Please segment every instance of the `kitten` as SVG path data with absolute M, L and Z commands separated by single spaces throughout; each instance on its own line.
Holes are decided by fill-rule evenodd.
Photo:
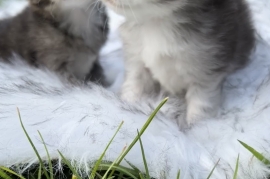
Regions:
M 122 87 L 121 97 L 129 101 L 134 101 L 139 100 L 142 95 L 152 93 L 156 91 L 160 84 L 161 90 L 165 91 L 172 95 L 176 95 L 180 97 L 184 94 L 185 96 L 187 107 L 186 121 L 189 126 L 199 119 L 216 116 L 221 102 L 221 90 L 224 79 L 231 73 L 247 64 L 249 57 L 254 45 L 255 38 L 248 7 L 243 0 L 103 0 L 105 4 L 119 14 L 124 16 L 126 20 L 120 28 L 124 45 L 125 55 L 126 75 L 124 83 Z M 182 124 L 182 118 L 178 121 Z
M 102 69 L 98 61 L 99 55 L 99 51 L 106 41 L 108 32 L 107 19 L 105 8 L 101 3 L 94 0 L 29 0 L 30 4 L 23 12 L 14 17 L 0 21 L 0 57 L 7 60 L 15 53 L 20 56 L 31 64 L 39 67 L 44 66 L 51 70 L 56 71 L 73 82 L 87 80 L 98 81 L 105 85 L 106 82 L 103 76 Z

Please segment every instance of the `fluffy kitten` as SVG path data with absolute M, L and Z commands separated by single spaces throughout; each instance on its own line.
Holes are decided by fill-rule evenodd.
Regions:
M 107 17 L 104 6 L 101 3 L 94 0 L 29 0 L 30 4 L 23 12 L 14 17 L 0 21 L 0 56 L 4 59 L 10 59 L 13 53 L 20 55 L 24 59 L 25 59 L 31 64 L 37 66 L 44 66 L 54 71 L 58 72 L 73 82 L 78 80 L 81 81 L 90 79 L 94 81 L 98 80 L 105 85 L 101 67 L 98 61 L 99 52 L 102 46 L 105 42 L 108 34 Z
M 186 120 L 189 125 L 193 123 L 197 120 L 206 117 L 212 117 L 216 115 L 221 102 L 221 90 L 222 84 L 226 76 L 237 69 L 244 66 L 248 61 L 248 59 L 254 45 L 254 34 L 250 19 L 249 9 L 243 0 L 103 0 L 105 4 L 126 18 L 126 22 L 121 27 L 121 34 L 124 42 L 126 73 L 125 81 L 123 85 L 121 94 L 123 98 L 130 101 L 134 101 L 138 99 L 144 94 L 148 94 L 156 90 L 158 85 L 170 94 L 180 96 L 184 93 L 187 104 L 187 109 Z

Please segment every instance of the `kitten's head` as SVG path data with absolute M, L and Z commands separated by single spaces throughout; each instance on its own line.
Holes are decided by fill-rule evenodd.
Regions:
M 117 13 L 118 13 L 126 17 L 140 17 L 144 18 L 156 16 L 162 17 L 163 16 L 171 13 L 177 9 L 181 8 L 186 4 L 187 0 L 102 0 L 106 5 Z

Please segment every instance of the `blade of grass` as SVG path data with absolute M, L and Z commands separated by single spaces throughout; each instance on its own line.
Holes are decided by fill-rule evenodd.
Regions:
M 38 175 L 38 179 L 41 179 L 42 168 L 40 164 L 39 166 Z
M 130 162 L 125 159 L 125 160 L 128 164 L 131 168 L 132 166 L 132 169 L 136 171 L 138 173 L 142 172 L 134 165 Z
M 138 170 L 131 169 L 123 166 L 121 166 L 120 165 L 116 167 L 120 168 L 121 168 L 121 169 L 133 174 L 133 175 L 138 176 L 136 175 L 140 176 L 137 174 L 142 173 Z M 101 170 L 106 171 L 107 171 L 109 167 L 109 165 L 110 167 L 112 163 L 101 163 L 100 165 L 100 169 L 99 167 L 98 171 L 103 171 Z
M 121 153 L 118 157 L 109 167 L 102 178 L 102 179 L 106 179 L 105 178 L 111 170 L 113 168 L 113 169 L 109 176 L 108 177 L 108 178 L 112 177 L 113 174 L 115 170 L 113 167 L 114 167 L 115 164 L 119 159 L 122 155 L 126 149 L 126 148 L 125 146 Z
M 124 153 L 121 157 L 117 163 L 117 165 L 119 165 L 127 154 L 135 144 L 138 140 L 140 135 L 141 137 L 142 135 L 145 131 L 149 125 L 152 121 L 153 119 L 156 115 L 162 106 L 168 101 L 168 97 L 164 99 L 158 106 L 150 116 L 146 122 L 143 126 L 139 133 L 139 136 L 136 136 L 135 138 Z
M 180 179 L 180 173 L 181 175 L 180 170 L 179 168 L 177 175 L 177 179 Z
M 239 155 L 238 153 L 237 161 L 236 165 L 233 179 L 237 179 L 238 170 L 239 164 Z
M 53 171 L 52 164 L 48 150 L 43 138 L 39 130 L 38 133 L 40 137 L 45 148 L 48 160 L 49 165 L 50 177 L 52 179 L 53 179 Z
M 93 179 L 95 178 L 96 172 L 105 154 L 112 142 L 122 126 L 124 122 L 123 120 L 117 129 L 115 133 L 109 142 L 102 154 L 96 163 L 94 167 L 94 168 L 91 173 L 90 178 Z
M 139 173 L 140 179 L 145 179 L 142 174 L 143 173 Z
M 211 171 L 207 178 L 207 179 L 211 179 L 210 178 L 212 175 L 220 160 L 220 158 L 215 165 L 214 166 L 214 167 Z
M 28 178 L 32 179 L 36 179 L 32 173 L 29 173 L 29 176 L 27 176 L 27 179 L 30 179 Z
M 128 147 L 127 150 L 125 150 L 123 154 L 116 163 L 117 167 L 121 163 L 124 158 L 136 143 L 138 140 L 140 135 L 141 136 L 143 134 L 152 121 L 153 119 L 156 115 L 162 106 L 168 101 L 168 97 L 164 99 L 157 107 L 150 116 L 146 122 L 143 126 L 139 133 L 139 136 L 136 136 L 135 138 Z M 113 169 L 109 177 L 114 173 L 114 171 Z
M 108 170 L 107 170 L 102 178 L 102 179 L 106 179 L 106 178 L 108 174 L 111 170 L 113 167 L 115 170 L 114 165 L 116 163 L 116 159 L 109 167 Z M 113 176 L 109 176 L 108 178 L 112 177 Z
M 96 173 L 96 176 L 100 179 L 102 179 L 102 176 L 98 173 Z
M 11 174 L 16 176 L 21 179 L 26 179 L 24 177 L 11 170 L 8 168 L 2 166 L 1 165 L 0 170 L 5 171 Z
M 270 161 L 267 159 L 261 154 L 253 148 L 245 143 L 239 140 L 238 140 L 241 144 L 242 145 L 254 155 L 255 157 L 266 165 L 270 165 Z
M 45 167 L 41 158 L 37 150 L 32 141 L 25 128 L 22 122 L 21 115 L 18 107 L 17 110 L 17 111 L 19 118 L 21 126 L 22 127 L 25 134 L 35 153 L 38 158 L 39 161 L 41 166 L 42 166 L 44 173 L 47 179 L 51 179 L 50 178 Z
M 118 178 L 122 179 L 124 177 L 124 173 L 122 172 L 120 172 L 118 176 Z
M 62 153 L 58 150 L 58 152 L 60 155 L 63 161 L 69 168 L 72 172 L 72 174 L 76 176 L 77 178 L 78 179 L 82 179 L 77 172 L 72 166 L 70 162 L 64 157 Z
M 12 179 L 7 173 L 6 175 L 6 171 L 5 173 L 1 168 L 0 171 L 0 178 L 7 179 Z
M 124 169 L 121 167 L 116 166 L 114 165 L 115 163 L 114 161 L 111 165 L 107 164 L 100 164 L 100 167 L 108 167 L 108 168 L 105 174 L 102 179 L 106 179 L 106 177 L 110 171 L 111 170 L 113 169 L 118 171 L 121 172 L 122 172 L 130 177 L 134 179 L 138 179 L 138 177 L 136 176 L 137 175 L 130 172 L 129 171 Z
M 139 134 L 139 131 L 137 130 L 138 135 L 141 149 L 143 160 L 145 168 L 146 174 L 146 179 L 150 179 L 149 171 L 148 168 L 146 159 L 144 150 L 141 138 Z

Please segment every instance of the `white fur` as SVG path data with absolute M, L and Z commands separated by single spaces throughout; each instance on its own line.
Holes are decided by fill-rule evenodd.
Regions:
M 9 166 L 16 163 L 37 161 L 30 145 L 24 135 L 18 120 L 16 106 L 20 109 L 24 124 L 41 155 L 45 160 L 46 154 L 38 136 L 37 129 L 41 132 L 53 158 L 59 158 L 57 149 L 74 162 L 77 161 L 83 168 L 87 169 L 87 162 L 97 159 L 105 146 L 121 121 L 125 122 L 123 127 L 105 156 L 105 160 L 114 160 L 126 145 L 130 143 L 149 115 L 151 108 L 143 102 L 133 107 L 122 102 L 110 92 L 105 91 L 98 87 L 94 87 L 90 89 L 83 89 L 66 86 L 54 75 L 40 70 L 30 68 L 21 64 L 14 68 L 7 65 L 1 64 L 0 69 L 1 92 L 0 115 L 1 122 L 0 133 L 1 138 L 0 147 L 0 165 Z M 222 118 L 218 119 L 201 121 L 190 130 L 185 133 L 179 131 L 174 121 L 170 121 L 166 116 L 159 114 L 142 137 L 151 175 L 158 178 L 175 178 L 177 172 L 180 168 L 182 178 L 206 178 L 214 165 L 220 157 L 220 162 L 212 178 L 232 178 L 237 156 L 240 152 L 240 158 L 239 179 L 263 179 L 270 171 L 257 160 L 244 148 L 238 143 L 237 139 L 244 141 L 266 156 L 270 158 L 269 147 L 270 140 L 269 135 L 270 125 L 268 116 L 270 113 L 268 92 L 270 88 L 268 81 L 270 62 L 266 57 L 270 57 L 270 53 L 264 44 L 259 44 L 258 49 L 254 57 L 254 62 L 246 69 L 231 77 L 226 89 L 225 102 Z M 144 170 L 139 146 L 137 145 L 126 158 L 142 170 Z M 28 80 L 32 81 L 29 87 L 23 88 Z M 149 102 L 156 106 L 157 102 L 150 100 Z M 165 106 L 170 109 L 171 105 Z
M 38 135 L 37 130 L 41 132 L 49 150 L 51 157 L 59 159 L 58 148 L 69 159 L 80 164 L 82 168 L 88 169 L 88 163 L 97 159 L 122 120 L 126 122 L 104 158 L 110 160 L 115 160 L 124 147 L 132 141 L 137 129 L 140 129 L 151 111 L 150 107 L 143 102 L 132 107 L 122 102 L 111 93 L 96 87 L 89 89 L 83 89 L 65 86 L 56 76 L 50 73 L 27 67 L 21 64 L 12 69 L 9 65 L 0 64 L 0 89 L 6 93 L 0 93 L 0 165 L 8 166 L 19 163 L 36 162 L 37 159 L 19 124 L 16 107 L 20 108 L 22 119 L 26 128 L 42 157 L 46 159 L 46 153 Z M 270 110 L 269 106 L 270 98 L 269 94 L 270 88 L 269 80 L 270 56 L 268 36 L 270 31 L 268 20 L 269 10 L 268 1 L 258 0 L 248 0 L 252 5 L 253 13 L 257 31 L 263 40 L 259 42 L 251 64 L 245 69 L 230 77 L 226 83 L 223 97 L 225 101 L 222 111 L 222 117 L 218 119 L 211 119 L 198 122 L 194 127 L 185 133 L 179 131 L 176 124 L 167 117 L 161 114 L 152 122 L 142 138 L 151 175 L 159 179 L 168 178 L 176 178 L 177 171 L 181 168 L 181 179 L 205 179 L 208 175 L 216 162 L 221 159 L 212 177 L 214 179 L 233 178 L 233 172 L 238 154 L 240 155 L 238 179 L 263 179 L 270 174 L 270 170 L 250 154 L 236 139 L 242 140 L 270 159 Z M 129 161 L 144 171 L 139 144 L 126 156 Z M 26 85 L 23 79 L 27 79 L 42 85 L 42 91 L 38 91 L 34 86 L 18 91 L 18 87 Z M 116 58 L 110 61 L 109 54 L 103 54 L 104 60 L 112 64 L 117 63 Z M 123 105 L 127 108 L 138 108 L 138 110 L 123 110 Z M 255 11 L 256 7 L 267 8 L 260 11 Z M 156 105 L 158 101 L 150 100 L 151 104 Z M 174 109 L 168 104 L 163 107 L 169 109 Z M 62 95 L 56 95 L 59 90 Z
M 257 0 L 248 0 L 251 9 L 253 13 L 254 25 L 255 23 L 256 29 L 260 37 L 270 45 L 270 31 L 269 26 L 270 22 L 270 18 L 264 18 L 270 16 L 270 1 L 264 0 L 255 1 Z
M 120 14 L 129 19 L 136 20 L 134 21 L 148 20 L 154 17 L 160 17 L 162 18 L 168 16 L 173 11 L 182 6 L 186 3 L 187 0 L 182 0 L 182 1 L 183 2 L 179 3 L 181 1 L 176 2 L 171 2 L 167 3 L 167 8 L 165 9 L 154 2 L 157 0 L 147 0 L 149 1 L 141 0 L 128 0 L 130 1 L 122 0 L 104 0 L 105 4 L 116 12 L 116 13 Z
M 182 96 L 183 92 L 186 91 L 185 97 L 187 104 L 187 116 L 178 120 L 182 126 L 186 120 L 189 126 L 198 120 L 217 116 L 221 102 L 220 98 L 221 94 L 221 83 L 227 74 L 225 73 L 216 73 L 211 76 L 209 73 L 215 64 L 213 57 L 220 51 L 217 44 L 198 34 L 180 27 L 177 29 L 178 24 L 189 22 L 188 18 L 180 15 L 176 16 L 172 13 L 176 8 L 180 9 L 186 1 L 169 1 L 163 6 L 159 4 L 156 0 L 140 1 L 136 1 L 130 0 L 126 1 L 102 0 L 108 5 L 128 19 L 121 25 L 122 37 L 125 47 L 125 80 L 122 88 L 121 95 L 124 100 L 131 102 L 140 100 L 142 96 L 153 92 L 156 88 L 155 81 L 159 83 L 162 89 L 172 95 Z
M 163 18 L 165 19 L 148 21 L 143 24 L 129 23 L 124 27 L 123 38 L 128 40 L 131 43 L 126 45 L 128 46 L 127 56 L 131 56 L 134 54 L 134 58 L 128 60 L 135 62 L 127 62 L 126 70 L 127 76 L 123 88 L 123 98 L 127 100 L 132 101 L 139 99 L 143 92 L 143 86 L 148 84 L 149 91 L 154 88 L 149 85 L 153 79 L 158 81 L 164 89 L 174 95 L 180 95 L 184 90 L 188 88 L 186 96 L 188 107 L 187 120 L 189 124 L 194 122 L 193 120 L 199 117 L 196 115 L 201 115 L 201 110 L 202 106 L 207 109 L 209 108 L 214 110 L 220 103 L 219 99 L 220 93 L 220 89 L 216 90 L 223 76 L 216 76 L 215 79 L 209 79 L 199 67 L 203 65 L 201 62 L 203 57 L 207 57 L 206 53 L 213 51 L 215 47 L 206 44 L 204 40 L 202 45 L 197 45 L 202 43 L 195 34 L 191 38 L 193 42 L 191 43 L 186 43 L 185 41 L 179 42 L 179 37 L 176 37 L 173 26 L 177 19 L 173 19 Z M 203 89 L 200 86 L 192 85 L 198 81 L 202 81 L 210 83 L 209 88 Z M 146 67 L 151 69 L 151 74 L 143 69 Z M 143 78 L 138 81 L 138 74 L 142 73 Z M 202 53 L 193 53 L 195 48 Z M 137 54 L 141 54 L 140 58 L 136 60 Z M 185 34 L 181 38 L 185 38 Z M 184 119 L 180 119 L 181 122 Z

